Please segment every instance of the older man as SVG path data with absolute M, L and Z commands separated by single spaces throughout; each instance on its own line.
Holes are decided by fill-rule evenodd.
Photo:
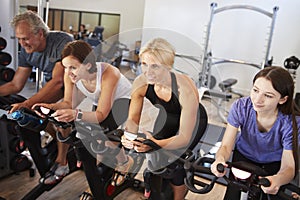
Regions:
M 64 69 L 61 62 L 61 52 L 65 45 L 67 43 L 73 40 L 72 36 L 64 32 L 56 31 L 49 31 L 48 27 L 41 18 L 35 12 L 27 11 L 14 17 L 11 23 L 15 30 L 15 34 L 21 47 L 19 55 L 18 64 L 19 65 L 12 80 L 0 86 L 0 96 L 4 96 L 19 93 L 24 87 L 32 72 L 33 67 L 40 69 L 44 74 L 46 82 L 43 87 L 36 93 L 34 95 L 23 102 L 12 105 L 10 113 L 22 107 L 31 108 L 36 103 L 40 102 L 55 103 L 63 97 L 63 89 Z M 66 159 L 60 159 L 59 154 L 55 162 L 59 164 L 56 168 L 58 175 L 62 177 L 67 174 L 69 170 Z M 58 147 L 62 150 L 58 152 L 64 152 L 68 150 L 68 146 L 58 142 Z M 49 131 L 50 134 L 54 136 L 54 132 Z
M 11 23 L 15 30 L 15 34 L 21 46 L 21 50 L 19 54 L 18 65 L 19 65 L 14 76 L 13 80 L 0 86 L 0 96 L 4 96 L 19 93 L 24 87 L 32 71 L 33 66 L 44 72 L 47 82 L 41 90 L 25 101 L 21 103 L 12 105 L 14 107 L 9 111 L 12 112 L 21 107 L 25 107 L 30 108 L 34 103 L 41 102 L 55 102 L 62 98 L 63 94 L 63 81 L 64 69 L 61 63 L 61 52 L 66 43 L 73 40 L 72 36 L 63 32 L 49 31 L 49 28 L 37 14 L 31 11 L 26 12 L 15 16 Z

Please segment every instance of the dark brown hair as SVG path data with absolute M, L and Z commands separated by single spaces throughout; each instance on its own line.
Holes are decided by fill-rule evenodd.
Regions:
M 63 59 L 68 56 L 72 56 L 76 58 L 80 63 L 85 64 L 89 63 L 93 66 L 89 69 L 89 73 L 93 73 L 97 71 L 96 64 L 96 57 L 94 52 L 91 46 L 86 42 L 82 40 L 74 40 L 76 41 L 69 42 L 64 48 L 62 52 L 62 59 Z
M 293 130 L 293 154 L 295 162 L 295 172 L 296 172 L 295 176 L 297 175 L 299 166 L 298 159 L 299 161 L 298 154 L 298 127 L 296 119 L 296 115 L 298 116 L 300 115 L 300 111 L 295 102 L 293 97 L 295 88 L 294 81 L 292 77 L 289 72 L 285 69 L 281 67 L 277 67 L 273 66 L 271 67 L 267 67 L 262 70 L 256 74 L 253 80 L 253 85 L 257 78 L 263 77 L 270 81 L 271 82 L 274 89 L 281 94 L 281 98 L 287 96 L 288 98 L 286 102 L 282 104 L 278 104 L 278 110 L 282 112 L 283 114 L 292 116 Z

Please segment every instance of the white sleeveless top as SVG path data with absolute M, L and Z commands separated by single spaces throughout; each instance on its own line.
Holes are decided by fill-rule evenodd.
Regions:
M 88 98 L 93 101 L 93 105 L 97 106 L 98 105 L 98 101 L 101 93 L 101 85 L 103 69 L 103 66 L 100 61 L 95 64 L 97 65 L 96 88 L 94 92 L 89 92 L 85 87 L 82 82 L 82 80 L 80 80 L 77 82 L 76 83 L 76 87 Z M 131 88 L 131 84 L 129 80 L 122 74 L 121 75 L 117 84 L 117 87 L 114 96 L 114 100 L 121 98 L 130 98 Z

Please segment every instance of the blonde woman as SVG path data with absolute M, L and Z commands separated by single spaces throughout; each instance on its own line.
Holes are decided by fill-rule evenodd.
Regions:
M 185 75 L 174 72 L 172 72 L 175 56 L 175 50 L 169 42 L 161 38 L 155 38 L 147 43 L 141 50 L 139 55 L 143 74 L 135 79 L 131 96 L 131 101 L 129 110 L 129 114 L 125 130 L 130 133 L 135 134 L 139 131 L 139 126 L 144 98 L 148 99 L 154 105 L 159 107 L 161 114 L 156 120 L 152 134 L 146 131 L 143 132 L 147 137 L 159 145 L 162 149 L 171 150 L 175 150 L 188 147 L 193 140 L 194 132 L 197 122 L 197 115 L 199 107 L 199 98 L 197 89 L 192 79 Z M 187 189 L 184 183 L 185 172 L 183 168 L 176 172 L 176 177 L 170 179 L 169 181 L 173 190 L 175 200 L 183 200 L 187 193 Z M 152 148 L 140 142 L 130 140 L 123 136 L 122 139 L 122 144 L 127 148 L 136 150 L 138 152 L 148 152 Z M 159 117 L 165 114 L 165 119 Z M 142 137 L 137 140 L 143 141 Z

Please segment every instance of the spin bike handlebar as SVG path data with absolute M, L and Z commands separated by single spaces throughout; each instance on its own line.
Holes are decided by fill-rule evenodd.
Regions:
M 41 114 L 43 114 L 45 117 L 45 119 L 51 122 L 57 126 L 58 127 L 65 129 L 71 127 L 72 127 L 72 123 L 66 122 L 62 122 L 58 121 L 53 117 L 51 116 L 55 111 L 51 109 L 45 108 L 40 106 L 36 106 L 34 109 Z
M 261 168 L 253 164 L 242 161 L 238 161 L 240 162 L 227 162 L 228 167 L 226 167 L 222 164 L 221 163 L 217 164 L 217 171 L 221 173 L 225 172 L 225 168 L 227 168 L 231 171 L 235 178 L 236 179 L 230 179 L 227 175 L 223 176 L 223 177 L 228 184 L 233 185 L 241 189 L 242 191 L 247 192 L 249 196 L 254 197 L 259 197 L 262 191 L 261 192 L 260 186 L 263 186 L 268 187 L 271 185 L 270 181 L 266 178 L 260 176 L 266 176 L 267 172 Z
M 158 155 L 157 156 L 162 156 L 159 154 L 163 154 L 163 159 L 167 158 L 168 160 L 168 164 L 170 165 L 174 163 L 176 163 L 181 166 L 185 168 L 191 164 L 195 159 L 195 156 L 191 149 L 187 149 L 184 151 L 182 151 L 183 149 L 179 150 L 167 150 L 159 151 Z M 152 162 L 148 162 L 148 168 L 154 174 L 163 175 L 163 177 L 167 177 L 171 178 L 175 172 L 177 167 L 176 166 L 174 170 L 174 166 L 170 168 L 169 168 L 167 164 L 165 168 L 158 169 L 154 166 Z M 160 146 L 153 141 L 149 139 L 144 139 L 143 143 L 149 146 L 154 150 L 160 150 L 162 146 Z M 154 159 L 156 162 L 160 160 L 160 158 L 158 157 Z M 204 191 L 201 193 L 206 193 L 209 191 Z
M 121 140 L 121 136 L 123 135 L 123 131 L 121 129 L 117 129 L 112 131 L 108 131 L 102 128 L 99 124 L 83 122 L 64 122 L 58 121 L 53 117 L 51 117 L 51 114 L 55 112 L 54 110 L 48 109 L 47 113 L 43 112 L 40 107 L 37 106 L 35 109 L 39 112 L 46 116 L 46 120 L 47 119 L 55 125 L 61 128 L 65 129 L 71 127 L 72 129 L 71 133 L 67 137 L 63 137 L 59 131 L 57 134 L 57 138 L 60 142 L 67 143 L 74 143 L 74 138 L 76 138 L 76 134 L 79 133 L 79 139 L 82 139 L 86 141 L 90 142 L 90 147 L 94 153 L 100 154 L 105 152 L 110 149 L 110 148 L 105 145 L 106 140 L 107 141 L 120 142 Z M 100 141 L 102 142 L 97 142 Z
M 228 168 L 233 173 L 236 178 L 233 180 L 229 179 L 227 175 L 223 176 L 224 180 L 229 184 L 234 185 L 239 188 L 243 191 L 248 192 L 248 194 L 254 196 L 261 192 L 260 186 L 264 186 L 267 187 L 271 185 L 270 181 L 266 178 L 260 176 L 266 176 L 266 172 L 261 168 L 255 165 L 242 161 L 237 162 L 227 162 Z M 189 190 L 195 193 L 203 194 L 210 192 L 218 178 L 210 171 L 210 166 L 216 159 L 205 157 L 199 157 L 196 161 L 192 162 L 186 162 L 184 168 L 185 166 L 187 176 L 185 180 L 185 183 Z M 277 196 L 283 200 L 296 200 L 291 195 L 284 192 L 286 190 L 288 190 L 298 194 L 300 194 L 300 188 L 290 183 L 281 187 L 277 194 Z M 217 170 L 222 174 L 225 170 L 225 166 L 219 163 L 217 166 Z M 210 181 L 209 183 L 205 183 L 201 181 L 196 177 L 204 178 L 207 179 L 208 174 Z
M 192 151 L 188 149 L 184 152 L 174 150 L 170 151 L 163 151 L 164 154 L 170 157 L 178 157 L 177 161 L 178 161 L 184 164 L 185 162 L 190 161 L 193 159 L 194 159 L 194 155 Z M 158 150 L 162 148 L 162 147 L 157 144 L 153 141 L 149 139 L 144 139 L 142 143 L 147 145 L 151 147 L 154 150 Z M 142 138 L 142 134 L 140 134 L 141 136 Z M 151 153 L 151 150 L 150 151 Z M 180 155 L 182 156 L 179 156 Z
M 195 193 L 202 194 L 204 194 L 210 192 L 213 188 L 215 183 L 218 178 L 211 172 L 210 167 L 205 167 L 205 163 L 212 164 L 214 161 L 214 159 L 206 157 L 201 157 L 192 162 L 186 162 L 184 166 L 186 173 L 186 177 L 184 180 L 185 184 L 189 190 Z M 204 182 L 197 178 L 195 177 L 201 177 L 201 174 L 203 174 L 211 176 L 211 179 L 209 183 Z
M 89 142 L 90 147 L 93 152 L 97 154 L 101 154 L 108 151 L 114 151 L 115 149 L 108 146 L 105 143 L 109 141 L 112 142 L 121 143 L 121 137 L 123 134 L 123 130 L 121 129 L 117 129 L 110 131 L 103 129 L 99 124 L 85 123 L 75 123 L 76 128 L 76 132 L 80 134 L 80 139 L 84 140 Z
M 232 163 L 227 162 L 228 164 L 228 168 L 231 168 L 232 172 L 234 169 L 241 170 L 238 172 L 244 173 L 246 173 L 241 175 L 242 177 L 238 177 L 238 175 L 234 175 L 239 179 L 244 180 L 250 178 L 250 176 L 253 176 L 253 183 L 250 184 L 252 184 L 261 185 L 259 186 L 269 187 L 271 184 L 269 180 L 267 178 L 263 177 L 259 178 L 258 176 L 262 176 L 266 175 L 266 172 L 262 169 L 256 166 L 249 163 L 244 162 L 240 162 Z M 222 173 L 225 171 L 225 167 L 223 164 L 219 163 L 218 165 L 217 163 L 217 168 L 218 172 Z M 244 186 L 244 184 L 240 184 L 239 182 L 233 182 L 236 184 L 240 187 L 243 188 L 248 191 L 249 189 Z M 222 177 L 229 183 L 233 181 L 226 176 Z M 245 176 L 247 176 L 248 177 L 243 177 Z
M 16 94 L 11 94 L 13 95 L 4 96 L 0 96 L 0 109 L 8 111 L 9 110 L 12 108 L 11 104 L 19 103 L 25 101 L 26 99 L 26 98 L 20 95 Z
M 157 150 L 161 148 L 160 146 L 153 141 L 149 139 L 145 139 L 142 143 L 147 145 L 151 147 L 152 149 Z

